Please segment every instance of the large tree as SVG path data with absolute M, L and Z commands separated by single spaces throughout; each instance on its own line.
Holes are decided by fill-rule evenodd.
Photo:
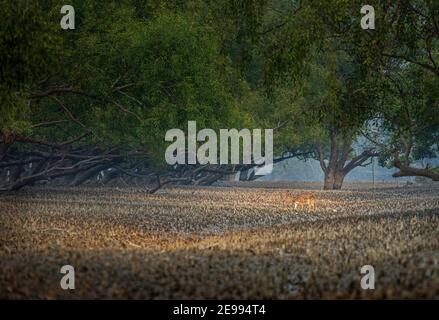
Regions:
M 356 144 L 364 122 L 374 114 L 374 80 L 369 78 L 367 70 L 345 55 L 336 52 L 336 48 L 329 44 L 326 49 L 319 52 L 310 64 L 309 73 L 300 89 L 288 87 L 277 90 L 274 94 L 273 112 L 267 114 L 269 121 L 283 123 L 276 140 L 278 152 L 292 151 L 301 154 L 303 159 L 312 158 L 318 161 L 324 174 L 324 189 L 340 189 L 347 174 L 357 167 L 365 165 L 370 158 L 378 155 L 375 147 L 363 146 Z
M 265 126 L 282 127 L 276 137 L 278 153 L 293 152 L 318 160 L 325 175 L 324 189 L 340 189 L 346 175 L 355 168 L 366 163 L 369 158 L 378 155 L 373 148 L 361 149 L 353 148 L 363 123 L 373 115 L 375 91 L 369 68 L 347 49 L 343 42 L 338 39 L 337 28 L 344 24 L 349 26 L 356 17 L 359 25 L 357 32 L 361 32 L 359 11 L 362 6 L 357 6 L 357 12 L 351 11 L 352 7 L 344 1 L 312 1 L 308 2 L 279 0 L 264 2 L 265 11 L 253 11 L 253 31 L 241 32 L 247 39 L 247 43 L 254 48 L 251 55 L 252 62 L 247 64 L 247 73 L 252 82 L 255 75 L 259 75 L 259 87 L 264 89 L 272 101 L 265 104 L 265 108 L 256 108 L 257 117 Z M 240 24 L 241 28 L 245 29 L 247 24 Z
M 141 1 L 111 2 L 84 1 L 73 3 L 77 12 L 76 31 L 63 31 L 59 28 L 60 6 L 54 2 L 39 4 L 32 1 L 24 1 L 16 5 L 9 2 L 1 4 L 6 17 L 2 20 L 1 48 L 2 62 L 0 144 L 3 189 L 16 189 L 39 181 L 71 176 L 74 184 L 80 184 L 108 168 L 133 175 L 150 174 L 150 169 L 162 167 L 165 146 L 164 133 L 171 128 L 186 128 L 188 120 L 196 120 L 200 125 L 213 128 L 235 126 L 242 118 L 238 107 L 239 99 L 235 94 L 243 83 L 231 67 L 226 55 L 221 52 L 220 40 L 212 28 L 193 18 L 193 14 L 183 6 L 157 6 L 151 15 L 139 15 L 137 8 L 147 4 Z
M 382 159 L 388 158 L 386 150 L 392 150 L 392 161 L 387 163 L 401 170 L 394 176 L 419 175 L 437 179 L 437 172 L 428 168 L 415 168 L 409 163 L 424 156 L 435 156 L 434 152 L 437 141 L 437 128 L 435 122 L 437 106 L 437 87 L 431 78 L 438 78 L 438 24 L 439 2 L 427 0 L 399 1 L 370 1 L 375 10 L 375 30 L 362 30 L 360 26 L 360 8 L 365 4 L 360 1 L 288 1 L 276 0 L 264 2 L 266 10 L 264 15 L 255 13 L 253 17 L 260 17 L 257 32 L 260 37 L 259 44 L 263 78 L 267 87 L 272 88 L 289 80 L 293 80 L 296 87 L 301 85 L 308 71 L 306 65 L 312 58 L 312 50 L 325 48 L 325 43 L 330 39 L 337 43 L 337 56 L 348 55 L 353 63 L 367 70 L 359 77 L 342 80 L 335 78 L 323 80 L 332 82 L 335 87 L 338 81 L 343 89 L 348 89 L 353 86 L 362 91 L 369 103 L 367 107 L 358 109 L 354 104 L 363 102 L 355 98 L 347 109 L 342 104 L 342 98 L 328 109 L 320 102 L 321 114 L 326 114 L 326 126 L 329 130 L 326 141 L 320 139 L 316 153 L 325 173 L 325 188 L 339 188 L 343 178 L 352 166 L 345 166 L 350 149 L 349 144 L 358 133 L 362 122 L 352 123 L 349 118 L 350 114 L 358 115 L 357 120 L 365 121 L 367 129 L 373 119 L 385 117 L 381 123 L 386 125 L 380 127 L 381 134 L 390 129 L 397 138 L 388 140 L 387 148 L 373 144 L 369 148 L 380 148 L 383 153 Z M 406 116 L 401 104 L 396 109 L 393 103 L 377 105 L 376 98 L 381 95 L 393 95 L 395 90 L 399 93 L 398 99 L 406 104 L 405 110 L 416 111 L 416 115 Z M 397 69 L 406 69 L 416 66 L 419 73 L 425 74 L 416 78 L 419 82 L 409 82 L 402 89 Z M 352 158 L 354 164 L 364 163 L 364 159 L 377 154 L 371 149 L 367 148 Z M 329 125 L 331 117 L 328 110 L 335 114 L 344 109 L 345 124 Z M 383 86 L 379 79 L 393 77 L 395 83 Z M 428 101 L 428 108 L 418 107 Z M 321 72 L 318 77 L 324 79 L 325 72 Z M 375 77 L 377 81 L 370 83 L 370 77 Z M 412 126 L 418 126 L 417 130 L 410 132 Z M 337 127 L 345 127 L 341 134 Z M 302 134 L 307 141 L 312 141 Z M 303 141 L 295 146 L 302 146 Z M 402 128 L 395 131 L 396 126 Z M 325 96 L 324 89 L 321 96 Z M 404 93 L 401 97 L 401 89 Z
M 364 136 L 371 142 L 380 149 L 380 160 L 383 165 L 396 167 L 398 171 L 393 174 L 394 177 L 413 176 L 420 176 L 439 181 L 439 170 L 427 162 L 423 167 L 417 160 L 436 158 L 439 154 L 439 78 L 431 75 L 429 71 L 415 64 L 405 64 L 397 63 L 392 70 L 388 70 L 383 77 L 383 87 L 381 101 L 375 117 L 369 121 L 363 132 Z
M 370 124 L 371 119 L 380 118 L 379 125 L 393 137 L 396 133 L 403 138 L 390 139 L 393 161 L 386 162 L 401 169 L 401 175 L 420 173 L 408 163 L 401 150 L 402 140 L 407 141 L 411 162 L 415 155 L 431 155 L 437 140 L 437 125 L 428 117 L 436 114 L 418 105 L 437 106 L 437 87 L 434 81 L 429 81 L 428 74 L 437 79 L 437 18 L 438 4 L 434 1 L 370 1 L 375 8 L 376 30 L 362 30 L 360 25 L 362 1 L 337 1 L 236 0 L 206 1 L 197 0 L 170 2 L 161 0 L 93 1 L 72 1 L 77 13 L 76 30 L 63 31 L 59 28 L 60 6 L 57 1 L 36 2 L 24 0 L 15 5 L 3 0 L 0 43 L 2 64 L 1 69 L 0 168 L 4 189 L 17 188 L 40 181 L 68 176 L 71 184 L 79 184 L 97 176 L 101 171 L 110 169 L 109 179 L 122 175 L 141 177 L 165 171 L 166 180 L 158 179 L 158 185 L 172 181 L 184 181 L 190 183 L 211 183 L 225 174 L 252 168 L 242 165 L 227 168 L 213 166 L 167 167 L 163 163 L 164 133 L 172 127 L 185 128 L 188 120 L 196 120 L 200 126 L 214 128 L 255 126 L 276 129 L 275 146 L 280 159 L 298 154 L 318 159 L 325 174 L 325 189 L 339 189 L 348 172 L 376 154 L 374 148 L 379 147 L 385 160 L 389 152 L 375 144 L 361 149 L 353 147 L 363 123 Z M 406 79 L 411 72 L 420 73 L 417 81 L 399 89 L 390 79 L 402 75 Z M 430 124 L 411 138 L 407 134 L 415 118 Z M 410 101 L 411 123 L 398 118 L 403 108 L 396 101 Z M 403 99 L 404 95 L 412 95 L 413 99 Z

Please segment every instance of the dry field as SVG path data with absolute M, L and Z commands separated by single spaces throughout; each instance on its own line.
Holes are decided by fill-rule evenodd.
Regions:
M 312 191 L 316 197 L 316 212 L 296 211 L 291 207 L 291 194 L 299 194 L 301 190 L 289 188 L 286 182 L 278 188 L 226 187 L 198 188 L 171 188 L 162 190 L 159 194 L 149 195 L 135 189 L 28 189 L 15 194 L 0 194 L 0 298 L 15 299 L 31 298 L 42 299 L 65 298 L 130 298 L 213 299 L 242 298 L 246 299 L 361 298 L 439 298 L 439 187 L 399 187 L 384 185 L 374 191 L 365 187 L 336 191 Z M 360 267 L 367 264 L 374 265 L 376 273 L 376 289 L 367 291 L 360 288 Z M 60 267 L 66 264 L 74 265 L 76 290 L 65 291 L 60 288 Z

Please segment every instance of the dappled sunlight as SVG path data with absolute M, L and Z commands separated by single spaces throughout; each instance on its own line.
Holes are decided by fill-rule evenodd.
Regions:
M 432 297 L 438 289 L 439 203 L 436 190 L 401 190 L 392 192 L 352 191 L 329 192 L 313 191 L 316 199 L 316 211 L 294 210 L 293 202 L 284 200 L 299 195 L 304 190 L 234 189 L 212 188 L 200 189 L 197 194 L 185 188 L 172 188 L 159 195 L 146 195 L 134 190 L 124 192 L 117 190 L 99 195 L 97 190 L 77 189 L 68 191 L 40 192 L 36 189 L 13 196 L 2 196 L 0 224 L 0 254 L 3 273 L 0 277 L 0 283 L 7 284 L 7 290 L 2 292 L 2 297 L 70 298 L 69 294 L 58 290 L 56 280 L 51 284 L 50 279 L 56 278 L 59 266 L 68 262 L 77 266 L 79 285 L 74 297 L 98 298 L 321 298 Z M 359 267 L 367 263 L 375 265 L 382 286 L 372 293 L 366 293 L 353 284 L 359 281 Z

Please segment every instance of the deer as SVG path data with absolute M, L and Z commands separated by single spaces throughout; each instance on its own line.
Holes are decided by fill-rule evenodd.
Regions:
M 306 204 L 308 210 L 310 210 L 314 211 L 315 209 L 315 199 L 314 195 L 308 192 L 307 193 L 303 193 L 294 198 L 294 209 L 296 209 L 300 207 L 303 210 Z

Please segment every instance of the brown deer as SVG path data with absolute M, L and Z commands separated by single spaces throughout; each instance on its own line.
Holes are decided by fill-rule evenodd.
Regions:
M 315 209 L 315 198 L 313 194 L 306 192 L 308 193 L 303 193 L 294 198 L 294 207 L 296 210 L 299 206 L 302 209 L 304 209 L 306 203 L 306 205 L 308 210 L 310 210 L 314 211 Z

